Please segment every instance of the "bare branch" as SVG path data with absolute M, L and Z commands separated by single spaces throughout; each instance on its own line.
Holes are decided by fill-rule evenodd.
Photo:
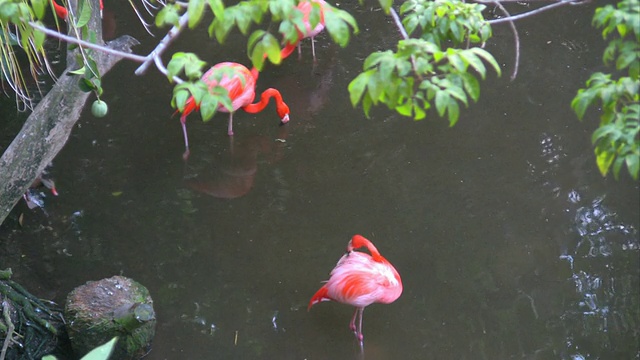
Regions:
M 561 0 L 553 4 L 547 5 L 537 9 L 531 11 L 508 17 L 504 18 L 491 20 L 487 21 L 491 25 L 514 21 L 536 15 L 549 10 L 568 5 L 582 5 L 591 2 L 591 0 Z M 482 3 L 495 3 L 495 1 L 481 0 L 474 0 L 475 2 Z
M 409 37 L 395 9 L 391 8 L 390 7 L 390 12 L 393 19 L 398 29 L 402 36 L 405 40 L 409 39 Z
M 80 45 L 85 47 L 121 57 L 130 60 L 141 63 L 147 60 L 148 57 L 138 55 L 120 51 L 104 46 L 96 44 L 83 40 L 77 38 L 72 36 L 65 35 L 53 30 L 51 30 L 38 24 L 34 22 L 29 22 L 29 25 L 33 28 L 38 30 L 46 34 L 46 35 L 54 37 L 69 43 Z
M 516 77 L 518 72 L 519 67 L 520 51 L 520 46 L 519 35 L 516 27 L 513 21 L 509 21 L 510 26 L 514 35 L 515 47 L 515 60 L 514 69 L 509 80 L 513 81 Z M 501 3 L 496 1 L 495 4 L 506 16 L 507 19 L 511 17 L 508 11 L 504 7 Z
M 178 26 L 174 26 L 165 36 L 158 44 L 151 54 L 145 59 L 143 63 L 135 72 L 136 75 L 140 75 L 145 73 L 152 62 L 158 63 L 154 58 L 157 57 L 159 58 L 167 48 L 169 44 L 175 40 L 180 33 L 185 27 L 188 21 L 189 16 L 187 11 L 180 17 L 179 21 Z

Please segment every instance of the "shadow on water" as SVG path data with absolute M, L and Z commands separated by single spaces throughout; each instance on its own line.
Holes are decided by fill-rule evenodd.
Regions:
M 394 304 L 367 307 L 364 352 L 367 359 L 637 359 L 640 322 L 638 184 L 624 175 L 619 182 L 598 175 L 589 139 L 598 115 L 579 123 L 568 106 L 573 95 L 593 71 L 600 70 L 602 42 L 589 25 L 594 6 L 560 10 L 520 24 L 523 62 L 516 82 L 492 78 L 483 82 L 481 101 L 467 109 L 454 129 L 438 118 L 413 123 L 377 107 L 369 120 L 351 106 L 345 86 L 357 73 L 366 54 L 396 39 L 394 31 L 381 12 L 355 11 L 363 31 L 345 50 L 329 44 L 327 34 L 317 37 L 318 65 L 313 66 L 307 41 L 301 59 L 270 67 L 259 77 L 258 90 L 276 86 L 293 111 L 291 122 L 279 128 L 272 104 L 258 115 L 239 112 L 234 119 L 235 139 L 226 136 L 226 113 L 204 124 L 196 115 L 188 118 L 193 157 L 185 164 L 182 160 L 183 143 L 179 122 L 170 107 L 170 85 L 156 73 L 132 80 L 133 64 L 121 64 L 104 80 L 111 112 L 104 120 L 85 115 L 52 168 L 60 196 L 46 199 L 48 216 L 19 204 L 14 215 L 25 213 L 23 228 L 10 221 L 2 230 L 2 260 L 34 294 L 62 302 L 67 292 L 84 282 L 119 274 L 131 277 L 149 287 L 158 316 L 157 336 L 149 359 L 365 359 L 347 326 L 353 310 L 350 306 L 326 302 L 306 312 L 307 302 L 355 232 L 369 237 L 402 275 L 405 291 Z M 201 56 L 211 63 L 244 60 L 244 45 L 209 47 Z M 511 35 L 507 28 L 497 28 L 492 47 L 507 69 L 512 61 Z M 186 47 L 209 43 L 202 34 L 191 34 L 181 40 Z

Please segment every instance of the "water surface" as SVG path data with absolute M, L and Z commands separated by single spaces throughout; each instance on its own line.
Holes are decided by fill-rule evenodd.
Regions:
M 638 184 L 624 174 L 619 181 L 598 174 L 590 141 L 598 114 L 579 123 L 568 104 L 590 74 L 601 69 L 602 42 L 589 23 L 594 7 L 562 9 L 519 24 L 523 59 L 516 81 L 508 81 L 513 64 L 512 37 L 507 27 L 496 27 L 494 39 L 487 45 L 503 66 L 504 76 L 483 81 L 480 102 L 465 110 L 455 128 L 434 116 L 418 123 L 375 107 L 370 120 L 351 106 L 346 88 L 369 52 L 390 46 L 398 35 L 382 13 L 352 6 L 363 32 L 345 50 L 330 44 L 327 34 L 317 37 L 318 63 L 313 67 L 308 41 L 300 61 L 295 54 L 279 67 L 271 66 L 261 75 L 257 88 L 278 87 L 292 109 L 290 124 L 279 127 L 273 104 L 260 114 L 237 113 L 233 141 L 226 134 L 226 115 L 222 113 L 206 124 L 191 115 L 188 125 L 193 154 L 187 163 L 182 162 L 183 140 L 177 117 L 171 117 L 170 85 L 158 74 L 134 78 L 135 64 L 122 63 L 105 78 L 105 99 L 110 105 L 110 115 L 100 120 L 86 112 L 52 168 L 61 196 L 47 199 L 47 214 L 25 211 L 25 227 L 4 226 L 2 260 L 33 293 L 62 302 L 68 291 L 84 282 L 120 274 L 136 279 L 150 289 L 158 319 L 157 336 L 148 359 L 348 359 L 359 357 L 359 350 L 347 327 L 353 308 L 335 303 L 321 303 L 307 313 L 307 303 L 343 252 L 350 237 L 358 232 L 371 239 L 402 275 L 405 291 L 392 305 L 373 305 L 364 311 L 365 359 L 639 359 Z M 174 49 L 197 51 L 208 62 L 235 61 L 247 63 L 243 39 L 232 37 L 226 46 L 211 44 L 204 34 L 188 34 Z M 155 42 L 123 19 L 117 24 L 149 42 Z

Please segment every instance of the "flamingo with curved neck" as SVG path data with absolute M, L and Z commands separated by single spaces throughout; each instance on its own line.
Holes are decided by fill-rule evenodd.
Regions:
M 256 82 L 259 74 L 256 68 L 249 69 L 239 63 L 229 62 L 224 62 L 215 65 L 211 68 L 203 75 L 202 79 L 208 86 L 210 91 L 216 86 L 222 86 L 228 91 L 228 95 L 232 103 L 232 108 L 230 112 L 223 104 L 218 105 L 217 111 L 224 112 L 229 112 L 228 131 L 229 136 L 233 136 L 233 116 L 234 112 L 241 108 L 249 113 L 257 113 L 263 110 L 273 97 L 276 102 L 276 110 L 282 124 L 289 122 L 289 108 L 283 100 L 279 91 L 272 88 L 267 89 L 262 93 L 260 101 L 254 104 Z M 186 127 L 186 118 L 192 111 L 200 109 L 200 104 L 196 103 L 194 98 L 190 97 L 186 103 L 180 119 L 183 131 L 186 151 L 182 157 L 186 159 L 189 155 L 188 137 Z M 224 75 L 219 82 L 216 80 L 214 74 L 225 69 L 232 69 L 234 73 L 231 77 Z
M 399 298 L 403 290 L 402 282 L 399 274 L 392 264 L 382 256 L 374 245 L 367 239 L 360 235 L 354 235 L 348 244 L 346 254 L 344 254 L 330 274 L 329 280 L 314 294 L 309 303 L 308 310 L 315 304 L 324 301 L 334 301 L 355 306 L 356 309 L 349 326 L 362 346 L 363 340 L 362 326 L 363 312 L 365 307 L 375 303 L 389 304 Z M 354 250 L 366 247 L 370 254 Z M 358 317 L 358 327 L 355 324 Z

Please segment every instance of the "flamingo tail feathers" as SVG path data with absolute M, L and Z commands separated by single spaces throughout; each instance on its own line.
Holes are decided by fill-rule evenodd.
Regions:
M 333 300 L 329 297 L 328 293 L 328 289 L 324 286 L 317 291 L 311 299 L 308 306 L 308 312 L 311 308 L 311 307 L 317 303 L 324 301 L 329 301 Z

